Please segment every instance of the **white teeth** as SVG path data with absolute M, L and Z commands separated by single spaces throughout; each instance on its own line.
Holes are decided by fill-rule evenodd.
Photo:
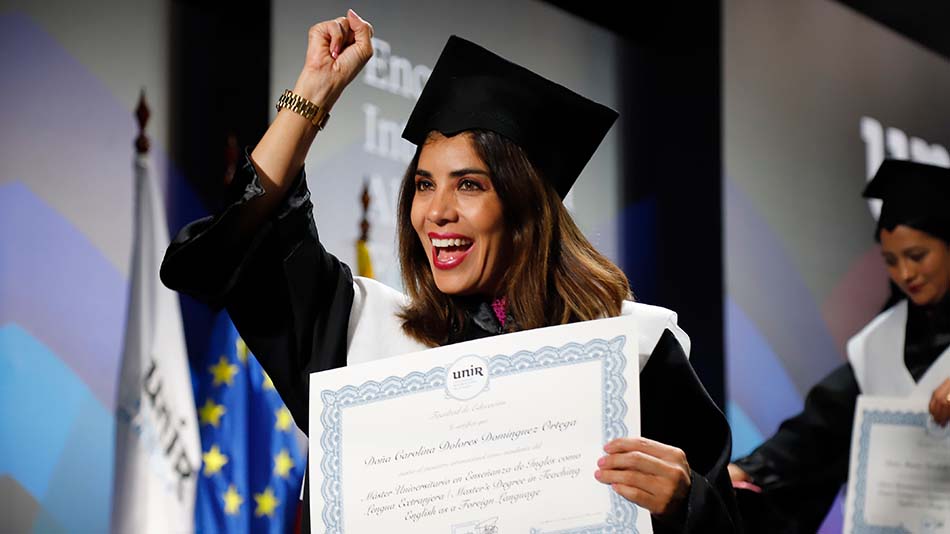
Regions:
M 432 238 L 431 241 L 433 246 L 440 248 L 454 246 L 466 246 L 472 243 L 472 241 L 468 239 L 464 238 L 456 238 L 444 239 Z

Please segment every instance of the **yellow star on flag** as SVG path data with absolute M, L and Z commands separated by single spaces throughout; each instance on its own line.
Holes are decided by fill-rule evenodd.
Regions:
M 227 492 L 222 496 L 225 504 L 225 513 L 229 515 L 235 515 L 239 513 L 240 507 L 244 501 L 243 499 L 237 491 L 233 484 L 228 487 Z
M 291 470 L 295 465 L 291 457 L 286 449 L 282 449 L 279 454 L 274 457 L 274 461 L 275 465 L 274 470 L 275 474 L 285 479 L 289 476 Z
M 214 378 L 213 385 L 217 386 L 225 382 L 230 387 L 233 383 L 233 378 L 239 371 L 238 366 L 229 363 L 227 357 L 223 355 L 221 355 L 218 363 L 212 366 L 209 366 L 209 370 L 212 374 Z
M 266 516 L 271 517 L 274 511 L 280 503 L 277 499 L 270 487 L 267 487 L 263 493 L 255 494 L 254 498 L 257 504 L 255 512 L 256 517 Z
M 262 386 L 264 390 L 275 390 L 275 387 L 272 380 L 266 372 L 263 373 L 264 378 Z
M 221 468 L 228 463 L 228 457 L 220 452 L 219 445 L 213 445 L 210 450 L 202 454 L 203 463 L 205 467 L 204 472 L 205 476 L 210 476 L 220 472 Z
M 293 420 L 291 414 L 287 408 L 284 406 L 275 412 L 276 417 L 276 421 L 275 428 L 282 431 L 288 431 L 291 427 Z
M 202 425 L 209 424 L 217 428 L 220 422 L 220 418 L 227 412 L 225 406 L 217 404 L 210 398 L 208 398 L 203 406 L 199 410 L 200 422 Z
M 238 358 L 243 364 L 247 364 L 248 350 L 247 346 L 242 338 L 238 337 L 236 341 L 236 353 Z

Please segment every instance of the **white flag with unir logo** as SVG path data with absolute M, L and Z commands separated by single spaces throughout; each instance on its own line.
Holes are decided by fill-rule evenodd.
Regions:
M 174 533 L 194 531 L 194 510 L 196 481 L 200 464 L 200 442 L 178 300 L 177 295 L 160 283 L 158 270 L 169 240 L 161 194 L 150 172 L 147 155 L 139 154 L 135 162 L 135 228 L 130 276 L 129 302 L 117 402 L 114 489 L 111 530 L 115 533 Z

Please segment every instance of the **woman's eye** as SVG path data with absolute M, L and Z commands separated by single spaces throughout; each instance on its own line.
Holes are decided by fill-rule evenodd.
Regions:
M 927 255 L 927 252 L 925 251 L 923 252 L 916 252 L 908 255 L 908 256 L 912 261 L 920 263 Z
M 422 179 L 416 181 L 416 191 L 420 192 L 432 189 L 432 183 L 428 180 Z
M 883 258 L 886 265 L 890 267 L 894 267 L 896 264 L 896 258 L 893 256 L 888 255 Z
M 469 179 L 462 179 L 459 184 L 459 189 L 463 191 L 474 191 L 482 189 L 481 185 L 477 182 Z

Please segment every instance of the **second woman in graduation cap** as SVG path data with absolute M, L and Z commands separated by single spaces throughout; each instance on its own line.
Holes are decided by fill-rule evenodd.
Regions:
M 380 357 L 526 329 L 629 314 L 640 324 L 642 439 L 619 439 L 605 445 L 606 454 L 590 475 L 652 512 L 656 532 L 737 532 L 734 499 L 726 469 L 731 446 L 728 425 L 695 376 L 686 357 L 690 343 L 670 310 L 633 303 L 624 273 L 594 249 L 577 228 L 561 201 L 616 118 L 616 113 L 463 39 L 450 37 L 407 124 L 404 137 L 419 147 L 403 181 L 398 210 L 400 261 L 408 298 L 372 280 L 352 276 L 348 267 L 327 252 L 319 241 L 303 169 L 304 158 L 338 97 L 371 56 L 372 27 L 351 11 L 347 16 L 315 25 L 310 31 L 305 64 L 295 86 L 280 98 L 281 111 L 231 183 L 236 200 L 215 216 L 188 224 L 170 245 L 162 269 L 162 280 L 170 287 L 227 308 L 243 338 L 265 368 L 300 427 L 306 432 L 309 373 Z
M 742 512 L 750 529 L 754 524 L 761 531 L 807 533 L 817 531 L 849 475 L 851 437 L 857 400 L 860 394 L 895 397 L 921 397 L 937 424 L 946 426 L 950 418 L 950 169 L 907 161 L 885 160 L 864 192 L 864 196 L 883 201 L 875 235 L 898 298 L 847 343 L 848 362 L 837 368 L 809 391 L 802 412 L 782 423 L 778 431 L 750 454 L 737 460 L 730 468 L 738 486 L 756 485 L 756 493 L 740 491 Z

